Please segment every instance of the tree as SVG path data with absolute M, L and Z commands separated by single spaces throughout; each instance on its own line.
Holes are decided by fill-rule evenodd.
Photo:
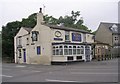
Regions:
M 58 23 L 58 19 L 57 19 L 52 16 L 45 15 L 44 18 L 45 23 L 50 24 L 57 25 Z
M 27 17 L 29 18 L 23 18 L 21 24 L 22 27 L 26 27 L 30 28 L 28 27 L 32 28 L 36 25 L 37 17 L 35 12 L 34 14 L 33 14 L 29 16 Z
M 19 30 L 21 26 L 21 22 L 17 21 L 13 21 L 15 22 L 10 22 L 5 26 L 2 27 L 2 54 L 3 58 L 2 56 L 3 59 L 6 58 L 6 57 L 11 59 L 12 60 L 14 56 L 13 57 L 14 51 L 13 52 L 14 48 L 14 37 Z
M 73 11 L 72 11 L 70 16 L 67 15 L 63 17 L 61 15 L 58 20 L 58 24 L 62 24 L 66 27 L 71 27 L 79 29 L 85 30 L 89 32 L 90 32 L 92 31 L 88 29 L 88 26 L 87 28 L 84 24 L 83 26 L 84 21 L 83 20 L 80 16 L 80 11 L 75 12 Z

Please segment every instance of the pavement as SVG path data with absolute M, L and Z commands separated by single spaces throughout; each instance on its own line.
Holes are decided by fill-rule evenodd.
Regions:
M 102 61 L 97 61 L 85 62 L 81 62 L 73 63 L 65 65 L 38 65 L 28 64 L 30 65 L 24 64 L 13 64 L 3 63 L 2 66 L 2 75 L 1 73 L 0 77 L 2 77 L 2 82 L 69 82 L 73 83 L 74 82 L 78 83 L 91 82 L 101 82 L 110 84 L 113 83 L 117 83 L 118 81 L 118 59 L 116 58 L 114 59 Z

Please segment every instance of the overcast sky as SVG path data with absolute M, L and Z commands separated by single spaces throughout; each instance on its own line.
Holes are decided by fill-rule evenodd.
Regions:
M 70 14 L 72 10 L 76 11 L 80 11 L 81 16 L 83 17 L 84 23 L 89 29 L 93 30 L 93 31 L 97 29 L 101 21 L 102 22 L 118 22 L 118 1 L 120 0 L 0 0 L 0 30 L 1 30 L 2 25 L 6 25 L 8 22 L 17 21 L 15 20 L 21 21 L 23 17 L 24 18 L 27 18 L 30 14 L 38 12 L 40 7 L 43 7 L 43 3 L 45 6 L 44 14 L 52 15 L 54 17 L 58 18 L 60 16 L 70 15 Z

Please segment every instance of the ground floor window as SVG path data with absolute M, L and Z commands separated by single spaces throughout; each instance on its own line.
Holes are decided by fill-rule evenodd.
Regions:
M 84 46 L 80 45 L 53 45 L 53 55 L 69 55 L 70 56 L 75 55 L 79 55 L 84 54 Z
M 41 53 L 41 47 L 39 46 L 37 46 L 37 55 L 40 55 Z
M 72 46 L 69 46 L 69 55 L 73 55 L 71 54 L 73 53 Z
M 63 55 L 63 46 L 53 46 L 53 55 Z
M 21 49 L 18 50 L 19 54 L 19 58 L 21 58 L 22 54 L 21 53 Z

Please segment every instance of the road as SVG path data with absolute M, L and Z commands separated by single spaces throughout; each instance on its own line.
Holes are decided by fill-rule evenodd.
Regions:
M 112 82 L 114 83 L 118 82 L 118 59 L 110 59 L 112 60 L 101 61 L 83 62 L 76 63 L 65 65 L 35 65 L 29 64 L 31 65 L 21 64 L 9 64 L 3 63 L 2 66 L 2 74 L 0 76 L 2 77 L 2 81 L 5 82 L 104 82 L 108 83 Z

